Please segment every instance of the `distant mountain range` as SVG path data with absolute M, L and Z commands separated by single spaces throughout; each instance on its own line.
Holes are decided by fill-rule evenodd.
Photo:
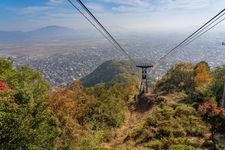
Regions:
M 71 28 L 59 26 L 55 26 L 55 25 L 53 26 L 49 26 L 37 29 L 37 30 L 30 31 L 26 32 L 18 31 L 0 31 L 0 42 L 19 42 L 34 41 L 53 40 L 59 40 L 72 39 L 79 38 L 79 39 L 85 36 L 86 38 L 85 32 L 71 29 Z M 89 36 L 92 34 L 90 31 L 88 36 Z
M 23 42 L 42 41 L 51 40 L 49 41 L 60 40 L 73 40 L 77 39 L 81 40 L 84 39 L 88 39 L 92 38 L 101 37 L 99 33 L 93 29 L 90 29 L 76 30 L 66 27 L 54 25 L 50 26 L 43 27 L 35 30 L 34 30 L 26 32 L 20 31 L 0 31 L 0 43 L 6 43 Z M 119 27 L 115 29 L 116 28 L 110 27 L 111 31 L 115 34 L 114 35 L 119 32 L 120 33 L 126 32 L 125 29 Z

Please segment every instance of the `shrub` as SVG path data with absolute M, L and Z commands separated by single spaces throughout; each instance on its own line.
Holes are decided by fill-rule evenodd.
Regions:
M 199 110 L 200 114 L 201 113 L 205 120 L 212 124 L 212 130 L 214 130 L 224 132 L 225 130 L 224 128 L 225 124 L 225 110 L 223 108 L 219 107 L 217 107 L 217 103 L 216 105 L 213 101 L 208 101 L 200 105 L 198 110 Z
M 177 91 L 178 92 L 184 91 L 188 92 L 190 89 L 191 91 L 194 86 L 193 83 L 194 72 L 194 68 L 192 64 L 184 63 L 179 63 L 175 65 L 163 76 L 163 78 L 159 81 L 157 82 L 156 86 L 156 90 L 159 91 L 163 91 L 166 93 Z
M 201 118 L 193 107 L 183 104 L 175 104 L 169 107 L 165 104 L 156 109 L 149 117 L 144 124 L 136 127 L 130 135 L 130 139 L 135 139 L 137 145 L 141 144 L 153 149 L 168 149 L 172 145 L 182 144 L 187 147 L 200 147 L 199 143 L 191 141 L 189 138 L 193 137 L 198 138 L 202 138 L 205 133 L 209 132 L 209 128 L 208 124 L 204 123 Z

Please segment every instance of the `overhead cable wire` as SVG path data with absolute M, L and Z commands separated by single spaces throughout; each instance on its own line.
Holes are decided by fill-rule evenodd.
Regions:
M 189 39 L 189 40 L 185 42 L 187 43 L 185 43 L 180 47 L 186 46 L 190 43 L 194 41 L 193 39 L 195 39 L 195 40 L 201 36 L 198 35 L 202 35 L 211 29 L 211 28 L 216 27 L 213 25 L 218 24 L 217 25 L 221 22 L 223 21 L 219 20 L 221 21 L 217 21 L 225 15 L 225 12 L 219 16 L 214 20 L 206 26 L 200 31 Z M 213 26 L 214 27 L 210 27 L 212 24 Z M 209 27 L 210 29 L 208 29 Z
M 97 19 L 90 11 L 82 2 L 77 0 L 77 1 L 83 8 L 91 17 L 98 25 L 101 29 L 98 28 L 97 25 L 94 24 L 80 9 L 70 0 L 67 1 L 83 16 L 95 29 L 96 29 L 117 49 L 126 55 L 133 64 L 135 64 L 135 62 L 130 56 L 122 47 L 104 27 Z
M 156 62 L 159 62 L 166 57 L 172 52 L 178 48 L 182 45 L 193 36 L 200 31 L 209 24 L 215 19 L 219 16 L 224 12 L 225 12 L 225 9 L 224 9 L 220 12 L 206 23 L 198 29 L 184 40 L 179 44 L 169 51 Z
M 193 33 L 184 40 L 179 44 L 169 51 L 164 55 L 157 60 L 154 67 L 152 68 L 151 72 L 152 72 L 160 65 L 161 61 L 165 58 L 175 50 L 184 45 L 184 44 L 188 45 L 189 44 L 207 32 L 216 26 L 220 23 L 225 20 L 225 18 L 221 20 L 211 27 L 209 29 L 205 30 L 205 29 L 214 23 L 224 15 L 225 15 L 225 9 L 224 9 L 220 12 L 206 23 Z M 193 39 L 191 38 L 196 37 Z M 192 39 L 191 40 L 191 41 L 188 40 Z
M 105 38 L 117 49 L 119 48 L 105 35 L 103 31 L 102 31 L 88 18 L 75 4 L 70 0 L 68 0 L 69 3 L 83 16 L 98 32 L 100 32 L 101 35 Z
M 118 47 L 120 51 L 122 51 L 129 59 L 133 64 L 137 64 L 135 62 L 131 57 L 126 51 L 115 39 L 108 31 L 99 21 L 92 13 L 84 4 L 81 0 L 76 0 L 83 8 L 93 19 L 100 27 L 109 37 Z
M 202 36 L 203 35 L 207 32 L 215 27 L 225 20 L 225 18 L 222 19 L 211 27 L 196 37 L 184 45 L 185 46 L 189 45 L 191 43 Z

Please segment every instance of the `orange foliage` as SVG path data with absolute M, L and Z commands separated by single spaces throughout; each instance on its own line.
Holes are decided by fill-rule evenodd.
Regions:
M 61 117 L 70 115 L 73 119 L 75 119 L 79 117 L 83 112 L 87 105 L 95 102 L 95 99 L 92 97 L 87 95 L 83 90 L 81 84 L 80 86 L 80 82 L 74 82 L 70 88 L 59 88 L 50 93 L 50 100 L 49 105 L 52 112 L 57 115 Z
M 95 99 L 92 97 L 86 94 L 85 91 L 81 85 L 79 81 L 75 81 L 71 86 L 70 88 L 58 88 L 51 92 L 49 98 L 49 108 L 51 113 L 58 118 L 61 124 L 63 130 L 61 137 L 61 145 L 70 143 L 70 145 L 74 145 L 83 135 L 85 135 L 84 127 L 83 127 L 78 123 L 78 119 L 84 112 L 87 106 L 93 103 L 95 103 Z
M 199 64 L 195 70 L 196 74 L 195 78 L 194 76 L 194 81 L 197 86 L 201 86 L 209 83 L 212 81 L 212 77 L 207 69 L 209 68 L 207 68 L 208 66 L 206 64 L 202 63 L 203 64 Z

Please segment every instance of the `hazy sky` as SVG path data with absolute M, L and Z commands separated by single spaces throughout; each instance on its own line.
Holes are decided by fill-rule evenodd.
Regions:
M 120 27 L 135 31 L 172 31 L 176 30 L 180 31 L 199 27 L 200 25 L 204 23 L 223 9 L 225 8 L 225 0 L 83 0 L 83 1 L 104 25 L 112 27 Z M 71 27 L 75 29 L 88 28 L 92 28 L 71 5 L 65 0 L 0 0 L 0 30 L 30 30 L 49 25 L 59 25 Z M 219 28 L 224 27 L 225 23 L 222 23 Z

